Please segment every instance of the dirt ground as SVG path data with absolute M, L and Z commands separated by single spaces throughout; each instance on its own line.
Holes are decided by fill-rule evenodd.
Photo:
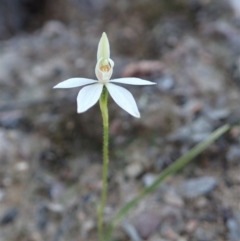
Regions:
M 240 5 L 237 0 L 131 0 L 112 1 L 104 0 L 55 0 L 44 1 L 20 0 L 0 0 L 0 241 L 96 241 L 96 207 L 101 189 L 102 122 L 98 104 L 83 114 L 76 114 L 76 97 L 79 89 L 53 90 L 53 86 L 69 77 L 95 78 L 96 51 L 99 39 L 103 31 L 107 33 L 111 47 L 111 57 L 115 62 L 113 78 L 133 76 L 157 82 L 156 86 L 137 87 L 127 86 L 134 96 L 142 116 L 139 120 L 130 116 L 109 99 L 110 123 L 110 163 L 108 200 L 104 211 L 106 222 L 128 201 L 140 192 L 142 187 L 150 185 L 162 170 L 221 125 L 228 123 L 234 124 L 229 133 L 222 137 L 179 173 L 170 177 L 126 216 L 114 231 L 113 241 L 240 241 L 240 125 L 240 58 Z

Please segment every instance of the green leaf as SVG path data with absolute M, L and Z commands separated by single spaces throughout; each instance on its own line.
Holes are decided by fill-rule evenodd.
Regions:
M 181 169 L 198 155 L 202 152 L 208 147 L 217 139 L 225 133 L 230 129 L 230 125 L 224 125 L 216 130 L 212 133 L 203 141 L 201 142 L 191 149 L 185 154 L 179 158 L 159 174 L 155 181 L 149 186 L 143 189 L 139 194 L 139 195 L 122 207 L 112 219 L 108 227 L 105 240 L 108 241 L 110 240 L 114 226 L 118 223 L 123 216 L 128 212 L 143 198 L 157 187 L 165 178 L 174 173 L 175 173 Z

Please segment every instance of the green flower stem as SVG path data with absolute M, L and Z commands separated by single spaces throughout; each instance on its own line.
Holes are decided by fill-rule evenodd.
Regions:
M 103 120 L 103 157 L 102 178 L 102 187 L 101 198 L 100 203 L 98 207 L 98 229 L 99 241 L 104 241 L 103 236 L 103 212 L 106 200 L 107 188 L 107 183 L 108 165 L 109 161 L 108 154 L 109 131 L 108 114 L 107 99 L 108 101 L 108 93 L 106 87 L 104 86 L 99 102 Z

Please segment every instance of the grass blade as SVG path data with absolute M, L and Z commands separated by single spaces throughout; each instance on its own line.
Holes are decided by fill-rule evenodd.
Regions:
M 194 158 L 202 152 L 216 140 L 230 129 L 230 125 L 224 125 L 216 130 L 208 136 L 205 140 L 201 142 L 191 149 L 185 154 L 179 158 L 164 170 L 161 172 L 153 183 L 153 184 L 145 188 L 141 191 L 137 197 L 130 201 L 120 209 L 110 222 L 110 223 L 107 230 L 106 238 L 105 240 L 109 241 L 111 237 L 112 233 L 114 227 L 123 216 L 131 209 L 144 197 L 152 191 L 168 176 L 180 170 Z

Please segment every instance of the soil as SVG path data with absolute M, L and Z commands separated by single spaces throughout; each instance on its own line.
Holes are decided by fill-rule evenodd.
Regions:
M 180 172 L 168 178 L 153 192 L 141 201 L 115 228 L 113 240 L 130 241 L 240 241 L 240 235 L 240 107 L 240 7 L 237 0 L 149 0 L 137 1 L 71 0 L 42 1 L 20 0 L 0 0 L 0 241 L 64 241 L 96 241 L 96 207 L 101 190 L 102 134 L 101 117 L 98 104 L 83 114 L 76 114 L 76 97 L 79 89 L 53 90 L 53 86 L 69 77 L 95 78 L 96 51 L 99 39 L 103 31 L 107 33 L 111 47 L 111 57 L 115 62 L 113 78 L 134 76 L 156 82 L 156 86 L 126 86 L 134 96 L 141 114 L 141 119 L 132 118 L 109 98 L 110 131 L 110 164 L 108 198 L 105 210 L 106 223 L 125 203 L 138 194 L 143 187 L 149 185 L 161 171 L 220 126 L 226 123 L 233 125 L 229 133 L 223 136 Z

